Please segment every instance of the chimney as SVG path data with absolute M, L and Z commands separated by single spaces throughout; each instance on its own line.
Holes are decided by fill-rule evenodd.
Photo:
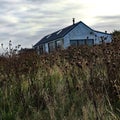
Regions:
M 75 23 L 75 18 L 73 18 L 73 26 Z

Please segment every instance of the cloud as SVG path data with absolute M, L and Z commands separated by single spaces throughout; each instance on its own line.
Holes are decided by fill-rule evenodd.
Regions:
M 107 21 L 116 21 L 116 22 L 120 21 L 120 13 L 119 15 L 109 16 L 96 16 L 97 19 Z
M 9 40 L 12 40 L 13 44 L 18 45 L 16 44 L 20 44 L 24 47 L 31 47 L 32 44 L 34 44 L 40 40 L 45 35 L 60 29 L 67 26 L 68 25 L 72 24 L 72 18 L 75 17 L 77 21 L 82 20 L 82 21 L 96 29 L 96 28 L 102 30 L 107 29 L 111 30 L 115 28 L 120 25 L 118 21 L 120 21 L 120 15 L 111 15 L 110 17 L 111 12 L 107 15 L 102 16 L 101 14 L 98 14 L 94 11 L 97 11 L 99 7 L 99 4 L 93 0 L 89 1 L 89 0 L 80 1 L 82 0 L 60 0 L 62 1 L 54 0 L 0 0 L 0 44 L 3 43 L 6 47 Z M 105 8 L 105 6 L 103 3 L 103 8 Z M 117 9 L 119 10 L 118 6 Z M 109 2 L 112 3 L 114 2 Z M 115 12 L 116 8 L 114 11 Z
M 109 32 L 113 32 L 115 30 L 120 30 L 120 21 L 119 23 L 120 19 L 120 15 L 116 15 L 112 16 L 96 16 L 97 21 L 99 21 L 99 24 L 97 23 L 92 26 L 95 28 L 103 31 L 108 30 Z

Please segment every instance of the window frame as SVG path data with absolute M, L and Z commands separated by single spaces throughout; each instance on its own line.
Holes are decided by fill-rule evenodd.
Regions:
M 48 43 L 48 47 L 49 53 L 54 51 L 55 49 L 55 43 L 56 42 L 52 41 Z M 54 46 L 51 46 L 52 45 Z
M 78 41 L 76 40 L 70 40 L 70 46 L 78 46 Z M 76 44 L 71 44 L 71 42 L 76 42 Z
M 86 39 L 86 45 L 90 46 L 94 45 L 94 39 Z M 87 40 L 88 41 L 89 41 L 92 40 L 92 43 L 91 41 L 92 44 L 88 44 Z
M 88 45 L 89 46 L 94 45 L 94 39 L 90 39 L 86 38 L 88 39 L 78 39 L 70 40 L 70 46 L 75 46 Z M 92 44 L 88 44 L 87 40 L 92 40 Z M 71 42 L 76 42 L 76 45 L 72 45 Z M 80 44 L 80 41 L 83 41 L 83 44 Z
M 58 49 L 62 49 L 63 47 L 63 39 L 58 39 L 60 40 L 56 40 L 55 43 L 55 48 Z M 59 45 L 59 43 L 60 43 L 60 44 Z

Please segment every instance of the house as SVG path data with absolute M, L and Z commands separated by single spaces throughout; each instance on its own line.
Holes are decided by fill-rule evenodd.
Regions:
M 51 52 L 58 48 L 65 49 L 70 46 L 72 45 L 75 46 L 83 45 L 87 44 L 88 45 L 92 45 L 101 44 L 103 41 L 107 43 L 110 43 L 112 39 L 111 38 L 112 36 L 106 32 L 102 32 L 91 29 L 91 28 L 82 22 L 81 21 L 77 23 L 76 24 L 74 18 L 73 20 L 73 24 L 69 26 L 59 30 L 44 37 L 37 43 L 33 46 L 34 50 L 35 48 L 39 54 L 42 54 L 44 52 L 50 53 Z

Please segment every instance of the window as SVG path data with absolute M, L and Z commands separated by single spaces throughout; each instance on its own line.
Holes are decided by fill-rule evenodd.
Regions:
M 44 45 L 40 45 L 39 48 L 39 54 L 43 54 L 44 50 Z
M 77 46 L 82 45 L 86 45 L 86 44 L 91 46 L 92 45 L 94 44 L 94 40 L 92 39 L 79 39 L 77 40 L 70 40 L 71 47 L 72 46 Z
M 71 39 L 70 44 L 73 46 L 85 45 L 85 39 L 81 39 L 79 40 L 72 40 Z
M 94 44 L 94 40 L 92 39 L 86 39 L 86 44 L 90 46 Z
M 70 45 L 73 46 L 78 46 L 78 44 L 77 40 L 70 40 Z
M 63 48 L 63 40 L 59 40 L 55 42 L 56 45 L 56 49 Z
M 55 42 L 50 42 L 49 44 L 48 42 L 49 52 L 51 52 L 55 50 Z
M 85 45 L 85 40 L 78 40 L 78 45 Z
M 48 38 L 52 35 L 51 34 L 46 37 L 47 38 Z
M 61 30 L 60 29 L 57 33 L 57 35 L 63 31 Z

